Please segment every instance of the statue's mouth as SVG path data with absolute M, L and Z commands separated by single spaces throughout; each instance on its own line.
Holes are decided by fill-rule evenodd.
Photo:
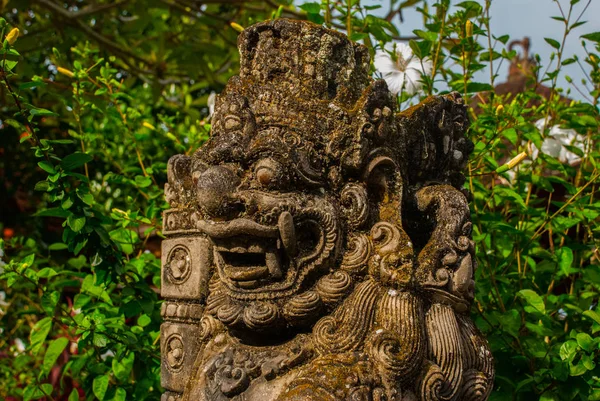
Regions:
M 279 217 L 277 225 L 271 226 L 262 225 L 252 220 L 244 218 L 223 222 L 199 221 L 197 225 L 198 229 L 208 235 L 214 244 L 214 255 L 217 266 L 232 285 L 241 289 L 253 289 L 280 281 L 290 281 L 289 273 L 291 273 L 289 267 L 297 253 L 297 242 L 293 218 L 289 212 L 283 212 Z

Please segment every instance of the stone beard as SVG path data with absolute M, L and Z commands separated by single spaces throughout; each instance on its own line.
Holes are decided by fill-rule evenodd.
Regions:
M 162 271 L 163 323 L 161 331 L 163 401 L 204 401 L 221 400 L 270 401 L 330 400 L 413 401 L 487 400 L 493 384 L 493 360 L 486 342 L 468 316 L 474 292 L 475 263 L 467 192 L 463 188 L 463 169 L 473 145 L 464 136 L 469 123 L 462 99 L 456 94 L 427 98 L 423 103 L 397 114 L 394 101 L 384 82 L 370 79 L 368 49 L 349 41 L 346 36 L 310 23 L 282 19 L 254 25 L 239 35 L 241 75 L 231 78 L 216 104 L 211 139 L 192 156 L 179 155 L 170 158 L 165 195 L 172 208 L 165 212 Z

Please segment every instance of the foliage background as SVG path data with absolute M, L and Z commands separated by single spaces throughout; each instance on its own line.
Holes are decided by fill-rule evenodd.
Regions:
M 548 65 L 537 64 L 523 92 L 504 96 L 489 92 L 498 82 L 498 66 L 512 61 L 517 53 L 505 50 L 509 37 L 489 30 L 491 0 L 450 4 L 450 0 L 391 0 L 389 14 L 381 18 L 371 15 L 374 6 L 361 5 L 358 0 L 311 2 L 296 6 L 284 0 L 251 1 L 239 0 L 0 0 L 1 15 L 0 108 L 1 227 L 0 254 L 0 400 L 159 400 L 160 394 L 158 334 L 160 322 L 159 267 L 162 210 L 167 207 L 162 194 L 168 157 L 177 153 L 191 154 L 207 138 L 210 128 L 208 94 L 220 91 L 237 69 L 236 26 L 281 17 L 308 19 L 347 32 L 374 51 L 389 41 L 408 39 L 415 54 L 432 60 L 433 74 L 424 78 L 423 93 L 398 97 L 402 108 L 425 96 L 455 89 L 471 100 L 473 125 L 469 133 L 476 146 L 469 167 L 468 185 L 474 194 L 473 212 L 479 264 L 474 319 L 489 341 L 496 359 L 497 378 L 492 400 L 600 400 L 598 356 L 600 319 L 597 309 L 600 280 L 598 176 L 600 72 L 600 33 L 585 31 L 585 10 L 591 1 L 543 1 L 543 7 L 553 7 L 564 29 L 545 41 L 555 52 Z M 555 126 L 574 130 L 583 145 L 566 147 L 581 159 L 572 165 L 542 152 L 509 170 L 501 166 L 517 154 L 540 147 Z M 425 29 L 415 31 L 410 38 L 399 38 L 402 10 L 415 9 L 423 16 Z M 579 64 L 586 82 L 571 82 L 568 88 L 557 88 L 557 79 L 567 64 Z M 565 48 L 565 37 L 579 35 L 586 58 L 572 57 L 573 49 Z M 13 45 L 3 38 L 16 26 L 22 34 Z M 475 82 L 472 77 L 478 71 L 487 71 L 488 82 Z M 570 91 L 578 91 L 583 102 L 569 102 Z M 534 123 L 543 120 L 541 131 Z

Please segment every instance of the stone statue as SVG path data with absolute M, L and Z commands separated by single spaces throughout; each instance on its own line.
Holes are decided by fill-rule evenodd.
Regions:
M 461 172 L 473 145 L 464 135 L 469 123 L 463 101 L 457 93 L 428 98 L 422 103 L 399 114 L 384 81 L 370 79 L 368 50 L 340 33 L 306 22 L 281 19 L 254 25 L 241 33 L 238 41 L 241 58 L 240 75 L 232 78 L 216 102 L 211 139 L 192 156 L 177 155 L 170 159 L 165 195 L 172 208 L 165 212 L 162 268 L 163 324 L 161 334 L 163 401 L 276 401 L 374 400 L 379 401 L 487 400 L 493 384 L 493 360 L 487 344 L 469 317 L 474 288 L 473 274 L 475 265 L 468 198 Z

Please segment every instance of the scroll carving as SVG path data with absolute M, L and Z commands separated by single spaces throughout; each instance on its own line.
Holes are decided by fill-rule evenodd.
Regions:
M 430 97 L 409 110 L 400 113 L 384 82 L 370 79 L 368 50 L 341 34 L 307 22 L 280 19 L 251 26 L 240 35 L 241 69 L 217 98 L 211 139 L 192 156 L 178 155 L 170 159 L 165 195 L 172 208 L 165 212 L 162 274 L 163 316 L 165 321 L 161 331 L 163 401 L 298 401 L 302 400 L 429 401 L 486 401 L 494 379 L 493 360 L 486 342 L 468 315 L 474 295 L 475 250 L 471 235 L 472 226 L 462 170 L 473 146 L 464 135 L 469 123 L 463 101 L 458 94 Z

